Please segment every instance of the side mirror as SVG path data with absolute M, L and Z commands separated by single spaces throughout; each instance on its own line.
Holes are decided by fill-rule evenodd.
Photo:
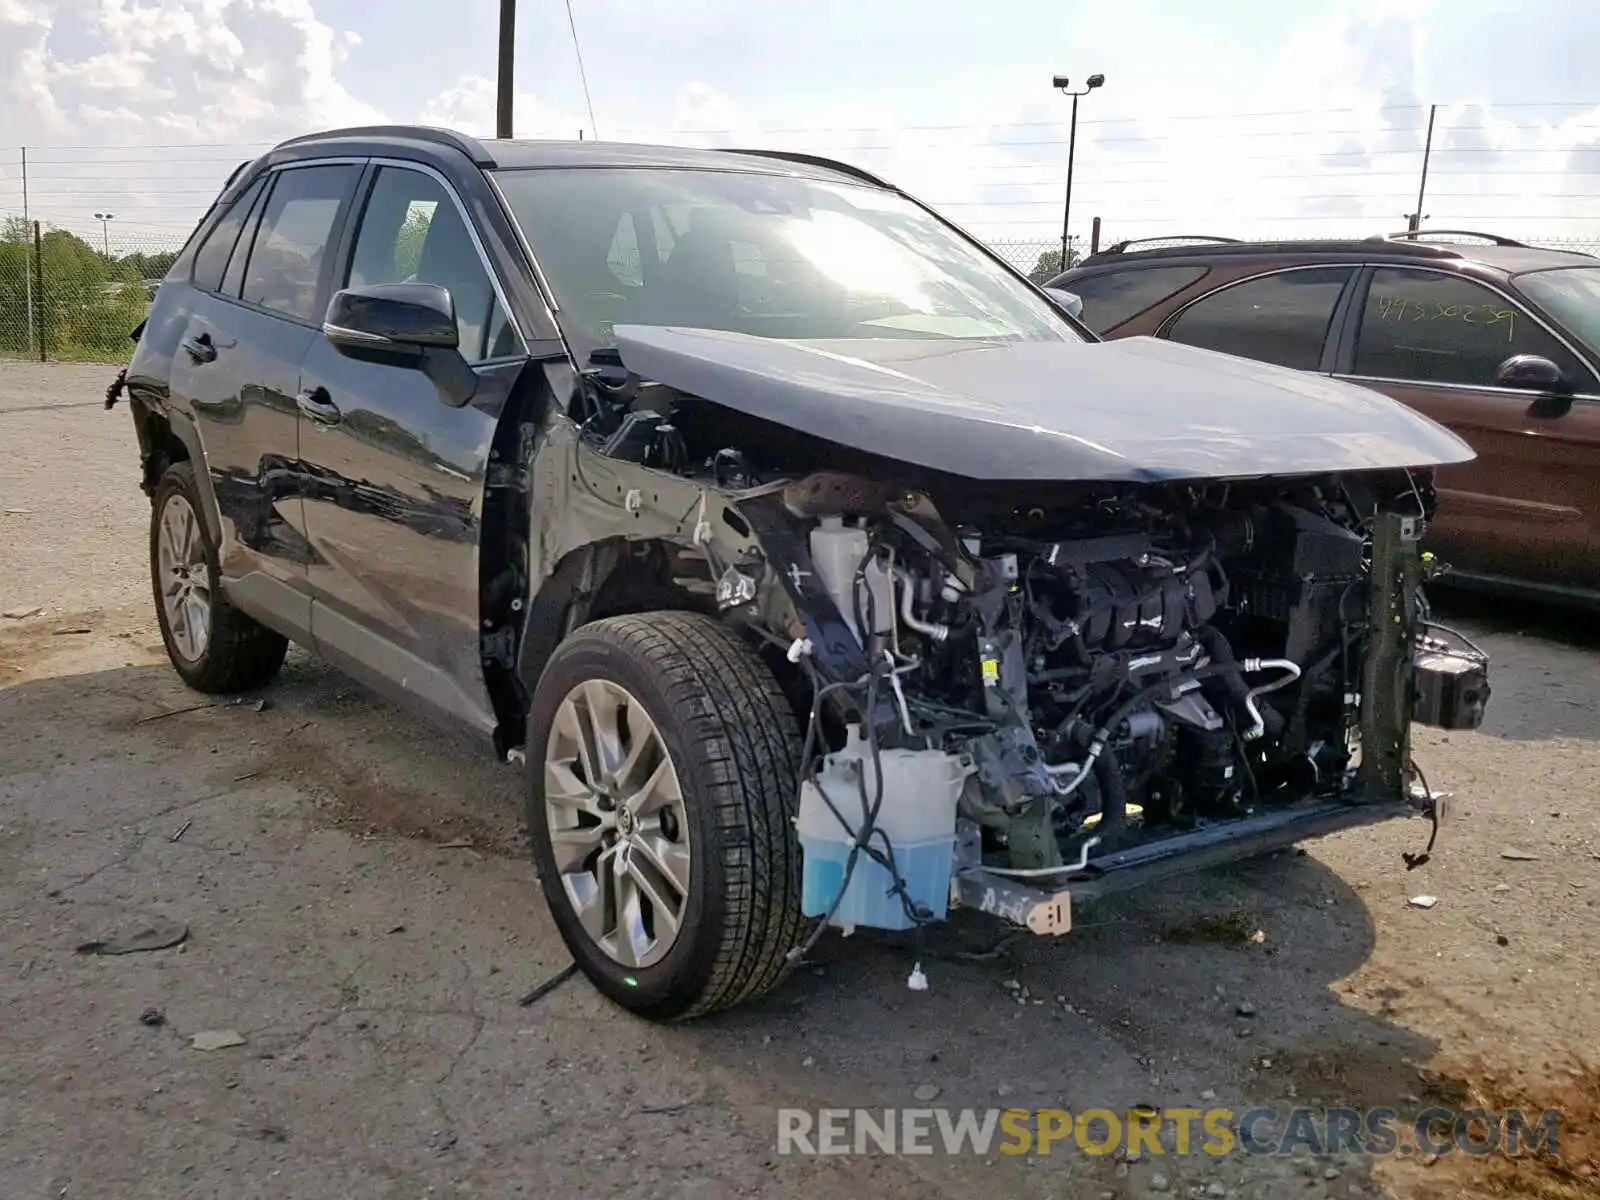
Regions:
M 452 407 L 464 407 L 476 393 L 479 379 L 459 350 L 459 336 L 453 300 L 448 289 L 434 283 L 372 284 L 340 290 L 332 297 L 323 322 L 323 334 L 341 353 L 357 359 L 419 368 L 436 386 L 441 402 Z
M 1082 316 L 1083 303 L 1081 297 L 1072 292 L 1057 288 L 1047 287 L 1043 289 L 1050 298 L 1070 315 L 1081 320 Z
M 322 328 L 329 341 L 340 348 L 414 350 L 426 348 L 451 349 L 458 348 L 458 332 L 452 296 L 446 287 L 427 283 L 402 283 L 361 286 L 338 291 L 331 299 Z
M 1548 394 L 1560 394 L 1570 389 L 1560 368 L 1551 360 L 1542 356 L 1530 354 L 1519 354 L 1510 357 L 1500 364 L 1496 372 L 1496 383 L 1503 387 Z

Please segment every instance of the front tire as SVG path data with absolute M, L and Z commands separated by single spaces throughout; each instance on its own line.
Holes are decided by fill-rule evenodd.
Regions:
M 541 886 L 562 937 L 580 968 L 605 996 L 655 1021 L 691 1018 L 754 999 L 776 985 L 804 928 L 800 907 L 800 852 L 794 828 L 800 739 L 794 713 L 771 671 L 733 630 L 708 617 L 680 611 L 606 618 L 577 630 L 554 651 L 535 689 L 526 744 L 530 778 L 527 818 Z
M 167 468 L 153 495 L 150 537 L 150 566 L 157 619 L 170 661 L 188 686 L 206 694 L 224 694 L 251 690 L 269 683 L 280 671 L 287 651 L 287 639 L 233 607 L 222 593 L 217 549 L 206 530 L 192 464 L 182 461 Z

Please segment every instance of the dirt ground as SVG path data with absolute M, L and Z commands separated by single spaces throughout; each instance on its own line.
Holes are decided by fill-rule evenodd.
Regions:
M 924 949 L 931 990 L 907 990 L 908 945 L 866 935 L 824 942 L 818 960 L 760 1005 L 691 1027 L 653 1028 L 605 1004 L 578 978 L 527 1008 L 518 999 L 569 962 L 539 896 L 518 830 L 520 775 L 468 738 L 414 721 L 297 651 L 277 684 L 245 703 L 204 707 L 164 663 L 146 577 L 147 517 L 128 414 L 99 408 L 109 368 L 0 364 L 0 966 L 0 1197 L 395 1198 L 585 1194 L 624 1197 L 1148 1197 L 1592 1196 L 1600 1193 L 1600 1053 L 1600 638 L 1593 619 L 1483 603 L 1449 610 L 1493 654 L 1495 696 L 1482 733 L 1420 736 L 1417 755 L 1434 789 L 1453 792 L 1453 811 L 1430 863 L 1408 874 L 1400 858 L 1427 838 L 1420 820 L 1338 835 L 1244 868 L 1203 874 L 1080 912 L 1080 928 L 1063 941 L 1015 940 L 987 958 L 962 955 L 995 944 L 995 927 L 961 920 L 936 932 Z M 958 1107 L 1393 1106 L 1408 1116 L 1428 1104 L 1562 1106 L 1561 1160 L 1181 1157 L 799 1157 L 776 1153 L 777 1108 L 928 1106 Z M 117 956 L 77 953 L 80 945 L 164 922 L 188 926 L 176 948 Z M 243 1045 L 201 1052 L 193 1034 L 238 1032 Z

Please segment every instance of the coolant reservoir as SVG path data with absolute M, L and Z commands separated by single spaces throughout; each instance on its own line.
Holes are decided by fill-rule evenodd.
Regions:
M 971 769 L 954 756 L 935 750 L 882 749 L 879 754 L 883 775 L 883 793 L 875 828 L 888 836 L 897 867 L 912 900 L 925 907 L 936 921 L 946 917 L 953 861 L 958 796 Z M 850 848 L 866 820 L 860 784 L 865 783 L 867 808 L 876 796 L 876 778 L 870 753 L 859 726 L 850 726 L 845 748 L 826 757 L 817 777 L 802 785 L 797 826 L 803 857 L 803 913 L 818 917 L 828 912 L 843 885 Z M 859 853 L 846 890 L 831 922 L 845 928 L 856 926 L 896 930 L 913 925 L 898 896 L 891 892 L 893 876 L 864 852 Z M 848 824 L 848 829 L 822 799 L 824 792 Z M 869 844 L 883 852 L 883 838 L 875 835 Z
M 862 641 L 856 618 L 856 605 L 851 595 L 855 573 L 867 556 L 869 544 L 867 531 L 859 526 L 845 524 L 841 517 L 823 517 L 810 534 L 810 550 L 816 573 L 835 603 L 848 627 Z M 875 633 L 888 633 L 894 625 L 892 578 L 875 558 L 865 572 L 865 587 L 860 591 L 859 609 L 864 619 L 870 619 Z

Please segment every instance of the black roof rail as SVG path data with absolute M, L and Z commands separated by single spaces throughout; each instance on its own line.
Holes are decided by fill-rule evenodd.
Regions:
M 279 143 L 276 149 L 339 138 L 401 138 L 433 143 L 457 150 L 465 155 L 479 167 L 492 167 L 496 165 L 494 157 L 480 141 L 449 129 L 426 126 L 388 125 L 372 125 L 333 129 L 298 136 Z
M 1112 244 L 1097 253 L 1125 253 L 1132 247 L 1153 242 L 1171 243 L 1182 242 L 1195 242 L 1209 244 L 1240 244 L 1241 239 L 1211 235 L 1170 235 L 1172 236 L 1131 239 L 1126 239 Z
M 822 156 L 807 153 L 765 149 L 733 148 L 724 152 L 762 157 L 832 170 L 884 189 L 895 190 L 887 181 L 861 168 Z
M 1460 236 L 1480 238 L 1497 246 L 1521 248 L 1529 248 L 1524 243 L 1498 235 L 1479 231 L 1450 229 L 1428 229 L 1426 230 L 1408 230 L 1380 236 L 1377 240 L 1408 241 L 1414 242 L 1421 238 L 1439 236 Z
M 1461 247 L 1403 239 L 1397 240 L 1375 236 L 1366 238 L 1333 238 L 1256 241 L 1216 239 L 1201 245 L 1161 245 L 1126 252 L 1142 261 L 1152 261 L 1217 256 L 1226 258 L 1310 253 L 1370 255 L 1378 253 L 1415 258 L 1446 259 L 1463 257 Z M 1120 244 L 1083 257 L 1077 265 L 1083 267 L 1102 266 L 1117 261 L 1124 253 Z M 1169 239 L 1149 239 L 1164 242 Z

